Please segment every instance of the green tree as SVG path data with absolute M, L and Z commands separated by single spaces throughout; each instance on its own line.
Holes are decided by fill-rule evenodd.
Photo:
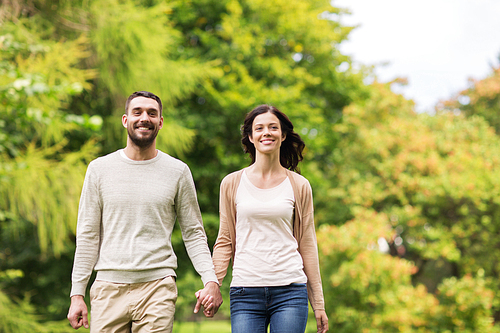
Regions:
M 1 314 L 0 331 L 5 332 L 33 331 L 42 332 L 61 332 L 67 329 L 67 323 L 53 323 L 39 324 L 38 309 L 31 304 L 32 297 L 27 291 L 34 286 L 33 275 L 38 270 L 28 264 L 51 265 L 59 258 L 64 257 L 66 249 L 72 245 L 68 235 L 74 232 L 74 219 L 86 162 L 96 154 L 92 139 L 100 124 L 100 118 L 83 117 L 72 114 L 66 109 L 72 96 L 89 87 L 87 80 L 93 75 L 89 71 L 77 68 L 76 64 L 86 56 L 83 45 L 86 39 L 81 38 L 73 41 L 59 42 L 44 40 L 23 21 L 19 21 L 14 24 L 6 23 L 1 26 L 0 39 L 0 200 L 0 309 Z M 42 271 L 38 286 L 55 282 L 53 276 Z M 51 305 L 44 297 L 52 294 L 46 290 L 35 296 L 43 305 Z M 76 151 L 71 148 L 70 139 L 81 137 L 81 147 Z M 49 313 L 55 309 L 49 307 L 44 313 Z
M 384 253 L 381 240 L 392 239 L 396 234 L 387 215 L 364 208 L 356 208 L 353 219 L 341 226 L 322 226 L 318 233 L 319 248 L 322 262 L 327 264 L 322 266 L 326 299 L 330 309 L 330 328 L 336 332 L 378 332 L 382 331 L 399 332 L 500 332 L 498 327 L 492 325 L 492 313 L 491 309 L 495 296 L 481 272 L 474 277 L 467 275 L 461 278 L 452 277 L 444 280 L 435 294 L 430 294 L 422 284 L 412 285 L 412 275 L 419 270 L 411 261 Z
M 491 73 L 484 78 L 479 80 L 475 79 L 469 79 L 469 88 L 460 92 L 455 98 L 438 104 L 437 109 L 440 112 L 459 112 L 469 117 L 476 116 L 482 116 L 494 129 L 498 135 L 500 132 L 500 118 L 497 111 L 500 107 L 500 66 L 492 67 Z
M 369 290 L 381 284 L 376 279 L 387 280 L 393 270 L 400 266 L 406 269 L 391 282 L 408 290 L 409 298 L 431 303 L 411 306 L 402 300 L 395 303 L 398 307 L 387 307 L 385 299 L 380 308 L 370 301 L 365 302 L 366 307 L 354 305 L 352 311 L 360 311 L 366 316 L 374 310 L 384 316 L 397 313 L 396 309 L 423 309 L 423 314 L 409 313 L 408 331 L 422 327 L 439 327 L 439 331 L 466 331 L 471 332 L 493 330 L 492 323 L 498 308 L 498 284 L 496 280 L 498 270 L 499 244 L 496 235 L 500 230 L 498 220 L 499 208 L 497 195 L 500 184 L 500 171 L 499 139 L 485 121 L 478 116 L 469 118 L 447 114 L 433 116 L 414 113 L 413 102 L 391 92 L 388 84 L 374 83 L 370 98 L 360 103 L 355 103 L 344 109 L 343 122 L 334 126 L 341 137 L 338 147 L 333 155 L 336 167 L 326 177 L 338 183 L 328 192 L 332 210 L 342 213 L 341 220 L 357 223 L 358 233 L 368 233 L 372 240 L 360 242 L 362 247 L 374 247 L 378 238 L 387 239 L 392 259 L 374 259 L 381 254 L 364 254 L 366 261 L 359 261 L 359 257 L 347 245 L 344 251 L 349 254 L 337 273 L 347 278 L 349 274 L 360 274 L 340 291 L 353 289 L 361 292 L 358 298 L 383 297 L 383 293 Z M 436 295 L 439 305 L 437 309 L 425 308 L 433 304 L 419 289 L 421 284 Z M 451 309 L 464 309 L 461 319 L 447 321 L 445 313 Z M 378 225 L 377 219 L 383 219 L 383 225 L 378 230 L 389 229 L 389 234 L 370 231 Z M 336 305 L 330 311 L 334 317 L 347 311 L 336 310 L 337 300 L 333 297 L 329 302 Z M 417 326 L 409 319 L 422 317 L 425 323 Z M 469 293 L 465 285 L 478 287 L 478 292 Z M 357 280 L 364 281 L 367 289 L 356 287 Z M 390 284 L 378 289 L 388 291 L 395 289 Z M 428 311 L 437 311 L 436 319 L 426 321 L 434 313 Z M 328 271 L 329 260 L 324 260 L 323 267 Z M 346 322 L 340 321 L 340 327 L 348 327 Z M 330 239 L 342 243 L 342 237 Z M 409 277 L 416 289 L 410 288 Z M 373 263 L 383 267 L 370 268 Z M 328 276 L 330 284 L 336 278 Z M 371 285 L 370 279 L 375 279 L 375 286 Z M 320 241 L 322 247 L 330 246 Z

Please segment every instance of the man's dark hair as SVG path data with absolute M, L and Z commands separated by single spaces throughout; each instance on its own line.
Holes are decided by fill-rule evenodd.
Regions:
M 160 116 L 161 118 L 162 112 L 162 103 L 160 98 L 156 95 L 150 92 L 146 91 L 139 91 L 132 93 L 128 98 L 125 105 L 125 114 L 128 114 L 128 108 L 131 101 L 132 100 L 137 97 L 144 97 L 154 99 L 159 104 L 159 108 Z

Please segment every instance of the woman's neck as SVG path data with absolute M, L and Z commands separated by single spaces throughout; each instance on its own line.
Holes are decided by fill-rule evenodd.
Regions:
M 263 189 L 267 188 L 271 188 L 279 184 L 287 177 L 286 170 L 280 163 L 278 158 L 259 158 L 258 159 L 256 155 L 256 161 L 252 165 L 247 168 L 246 172 L 247 176 L 252 183 L 256 186 Z
M 279 154 L 258 154 L 257 152 L 256 156 L 255 161 L 252 165 L 253 172 L 263 175 L 282 174 L 284 173 L 284 169 L 281 165 L 280 161 Z

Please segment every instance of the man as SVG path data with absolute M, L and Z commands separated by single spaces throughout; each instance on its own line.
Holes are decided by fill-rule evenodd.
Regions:
M 175 281 L 177 261 L 171 242 L 172 229 L 177 218 L 188 254 L 205 287 L 196 294 L 198 300 L 194 313 L 203 305 L 205 316 L 213 316 L 222 302 L 221 296 L 202 222 L 191 172 L 186 164 L 156 149 L 156 137 L 163 124 L 161 98 L 149 92 L 141 91 L 132 94 L 127 100 L 122 122 L 128 133 L 126 148 L 96 159 L 89 164 L 82 191 L 78 215 L 76 251 L 72 276 L 71 305 L 67 316 L 73 328 L 89 327 L 87 311 L 84 296 L 92 270 L 98 271 L 90 291 L 91 303 L 91 332 L 172 332 L 177 292 Z

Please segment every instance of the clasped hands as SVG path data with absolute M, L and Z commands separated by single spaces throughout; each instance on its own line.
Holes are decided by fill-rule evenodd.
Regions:
M 218 283 L 214 282 L 208 282 L 203 289 L 198 290 L 195 294 L 197 301 L 196 305 L 194 309 L 194 313 L 198 313 L 202 305 L 203 307 L 203 312 L 205 316 L 209 318 L 213 317 L 218 310 L 223 301 L 222 297 Z

